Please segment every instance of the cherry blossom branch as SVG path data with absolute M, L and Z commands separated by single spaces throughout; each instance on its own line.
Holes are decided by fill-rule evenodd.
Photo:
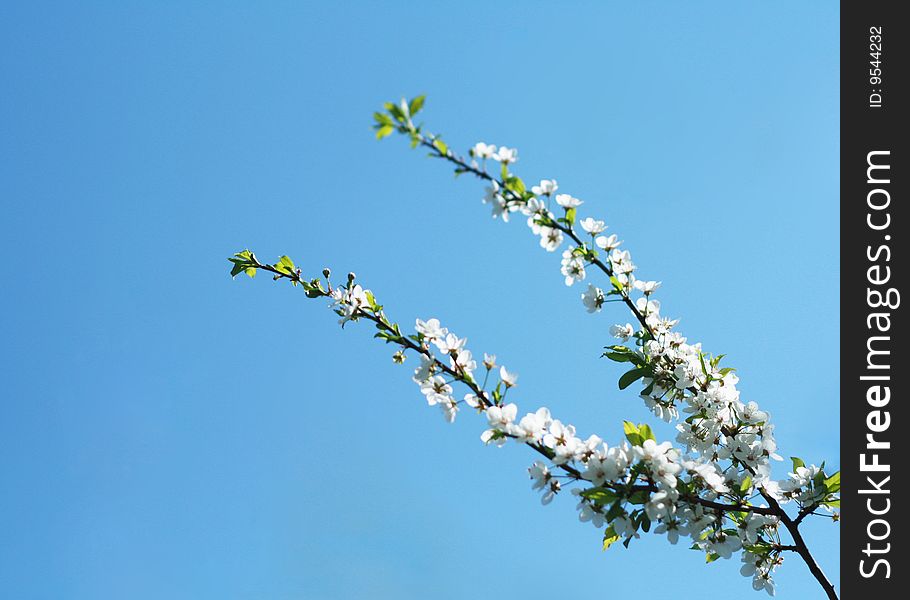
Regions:
M 576 216 L 582 201 L 567 194 L 556 194 L 556 180 L 542 180 L 530 189 L 508 167 L 518 160 L 517 150 L 478 143 L 470 150 L 470 160 L 453 153 L 438 135 L 426 133 L 411 119 L 423 107 L 424 97 L 385 105 L 386 112 L 374 114 L 378 139 L 397 132 L 410 137 L 412 147 L 421 147 L 455 167 L 456 174 L 469 173 L 490 184 L 484 201 L 493 207 L 493 217 L 508 221 L 510 214 L 520 211 L 545 250 L 552 252 L 568 241 L 570 246 L 562 253 L 561 270 L 566 286 L 585 280 L 588 267 L 607 276 L 611 285 L 605 291 L 589 283 L 581 299 L 589 313 L 599 312 L 609 302 L 623 302 L 639 325 L 612 325 L 611 334 L 623 343 L 605 346 L 604 357 L 634 367 L 618 379 L 622 390 L 641 380 L 641 398 L 652 412 L 667 422 L 680 419 L 680 409 L 689 416 L 676 425 L 681 450 L 669 442 L 658 443 L 649 425 L 623 422 L 625 440 L 611 448 L 595 435 L 582 440 L 573 426 L 554 418 L 545 407 L 519 418 L 510 391 L 517 383 L 517 375 L 499 366 L 497 382 L 488 381 L 496 366 L 495 356 L 483 355 L 484 378 L 479 385 L 473 374 L 479 367 L 465 342 L 434 319 L 416 320 L 416 334 L 407 335 L 389 319 L 371 291 L 364 289 L 350 273 L 345 284 L 333 288 L 327 268 L 322 278 L 306 279 L 287 255 L 274 264 L 263 264 L 248 249 L 231 257 L 233 276 L 264 271 L 303 289 L 308 297 L 328 299 L 342 326 L 351 321 L 372 321 L 378 338 L 399 348 L 392 357 L 400 365 L 411 351 L 420 359 L 413 377 L 429 405 L 439 407 L 450 423 L 464 404 L 486 417 L 488 424 L 480 439 L 488 444 L 522 443 L 542 457 L 527 471 L 546 505 L 569 484 L 578 500 L 579 519 L 603 530 L 604 550 L 621 538 L 625 547 L 643 531 L 664 534 L 673 545 L 682 536 L 692 537 L 692 549 L 704 551 L 708 563 L 741 551 L 742 574 L 752 578 L 753 588 L 774 594 L 773 571 L 782 563 L 784 552 L 793 551 L 803 559 L 830 599 L 837 597 L 799 533 L 800 522 L 818 508 L 839 508 L 840 475 L 793 458 L 793 471 L 784 482 L 771 479 L 770 459 L 780 460 L 768 413 L 740 400 L 734 369 L 718 365 L 724 356 L 710 356 L 675 330 L 678 321 L 661 316 L 660 303 L 651 296 L 661 283 L 637 279 L 629 250 L 620 250 L 616 235 L 604 236 L 605 222 Z M 487 159 L 500 163 L 499 176 L 486 172 Z M 463 384 L 470 393 L 456 401 L 454 383 Z M 799 514 L 791 518 L 781 504 L 796 502 Z M 794 544 L 781 544 L 780 525 L 789 532 Z M 559 217 L 549 209 L 553 199 L 563 212 Z M 768 505 L 754 505 L 754 498 L 762 498 Z M 591 240 L 574 228 L 577 222 Z

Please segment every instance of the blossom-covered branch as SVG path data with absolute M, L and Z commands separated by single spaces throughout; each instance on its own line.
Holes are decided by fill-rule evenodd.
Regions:
M 250 250 L 232 256 L 232 275 L 265 271 L 302 289 L 308 297 L 328 299 L 343 325 L 352 321 L 370 321 L 377 328 L 376 336 L 397 347 L 392 359 L 401 364 L 410 353 L 420 362 L 412 377 L 429 405 L 438 407 L 449 422 L 466 408 L 485 417 L 487 425 L 480 438 L 488 444 L 522 443 L 541 456 L 529 469 L 534 489 L 541 491 L 544 504 L 568 489 L 576 498 L 579 518 L 603 530 L 604 549 L 621 539 L 626 546 L 645 531 L 664 535 L 674 545 L 680 537 L 691 537 L 693 549 L 704 551 L 708 562 L 740 553 L 743 574 L 752 578 L 754 588 L 774 594 L 773 572 L 782 562 L 784 552 L 795 552 L 803 559 L 830 599 L 837 597 L 799 533 L 800 522 L 820 509 L 832 511 L 839 506 L 839 475 L 793 458 L 793 471 L 785 481 L 772 480 L 770 460 L 780 460 L 769 415 L 753 402 L 741 402 L 735 371 L 678 333 L 678 321 L 662 316 L 660 302 L 653 296 L 661 283 L 640 279 L 630 254 L 601 220 L 577 215 L 583 201 L 559 191 L 557 182 L 548 178 L 529 188 L 510 168 L 518 159 L 517 150 L 477 142 L 465 157 L 452 152 L 443 140 L 412 121 L 425 102 L 422 97 L 385 105 L 386 111 L 374 113 L 378 139 L 396 132 L 407 135 L 413 147 L 422 147 L 453 166 L 456 174 L 472 174 L 489 184 L 483 201 L 491 206 L 493 217 L 506 221 L 519 212 L 543 248 L 551 253 L 564 247 L 559 270 L 566 286 L 587 280 L 589 272 L 605 276 L 604 289 L 589 282 L 580 299 L 589 313 L 600 313 L 608 302 L 624 303 L 636 324 L 614 324 L 609 331 L 616 340 L 605 347 L 604 357 L 632 367 L 618 379 L 620 390 L 636 385 L 647 408 L 666 422 L 677 421 L 676 443 L 658 443 L 649 425 L 623 422 L 625 439 L 610 447 L 596 434 L 582 439 L 574 426 L 554 417 L 546 407 L 520 417 L 514 400 L 517 375 L 496 363 L 495 356 L 485 354 L 479 362 L 462 339 L 433 319 L 417 320 L 414 333 L 405 333 L 389 319 L 373 294 L 349 275 L 345 284 L 332 287 L 329 271 L 308 280 L 286 255 L 274 264 L 261 263 Z M 798 513 L 792 517 L 782 505 L 795 504 Z M 788 532 L 793 543 L 783 543 L 781 532 Z

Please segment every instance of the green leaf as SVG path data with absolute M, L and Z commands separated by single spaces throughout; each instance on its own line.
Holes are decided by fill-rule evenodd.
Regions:
M 608 550 L 614 543 L 620 539 L 620 537 L 615 531 L 614 527 L 611 525 L 604 531 L 603 543 L 602 547 L 604 551 Z
M 610 276 L 610 281 L 613 287 L 613 293 L 621 294 L 624 289 L 623 284 L 614 276 Z
M 637 490 L 629 496 L 629 502 L 634 505 L 643 505 L 649 501 L 650 497 L 650 493 L 646 491 L 642 490 Z
M 656 441 L 656 437 L 648 424 L 639 424 L 638 429 L 643 441 L 650 439 Z
M 801 459 L 797 457 L 791 457 L 792 464 L 794 473 L 799 467 L 803 467 L 805 466 L 805 462 Z
M 841 487 L 840 474 L 840 470 L 824 480 L 824 483 L 829 493 L 834 493 L 839 491 Z
M 704 359 L 704 353 L 700 352 L 699 353 L 699 357 L 700 365 L 705 376 L 708 376 L 708 372 Z
M 634 423 L 627 421 L 623 421 L 623 426 L 624 434 L 631 444 L 637 446 L 641 446 L 643 442 L 642 436 L 638 428 Z
M 706 554 L 706 564 L 712 563 L 720 558 L 720 555 L 716 553 L 708 553 L 710 554 Z
M 433 146 L 443 155 L 448 155 L 448 148 L 446 144 L 442 140 L 437 138 L 433 142 Z
M 375 135 L 377 140 L 381 140 L 391 134 L 395 130 L 391 124 L 384 124 L 378 128 Z
M 744 494 L 751 488 L 752 484 L 752 479 L 751 475 L 747 475 L 744 479 L 740 486 L 740 492 Z
M 613 346 L 605 346 L 605 352 L 601 355 L 617 362 L 632 362 L 637 366 L 643 366 L 644 362 L 641 356 L 635 353 L 634 349 L 621 345 L 615 345 Z
M 296 267 L 293 261 L 287 256 L 282 256 L 277 263 L 273 265 L 276 270 L 285 275 L 291 276 L 296 275 Z
M 381 308 L 381 307 L 376 301 L 375 297 L 370 290 L 365 291 L 365 295 L 371 308 L 374 312 L 378 312 Z
M 640 520 L 641 528 L 645 533 L 649 532 L 652 523 L 650 519 L 646 513 L 642 512 Z
M 400 105 L 390 102 L 384 104 L 385 109 L 398 121 L 402 122 L 406 121 L 406 116 Z
M 621 499 L 617 499 L 610 507 L 607 512 L 606 517 L 607 521 L 612 521 L 620 516 L 624 513 L 623 505 L 623 501 Z
M 820 470 L 813 478 L 813 483 L 816 487 L 821 488 L 826 488 L 825 481 L 825 474 L 823 470 Z
M 423 106 L 426 98 L 425 94 L 416 97 L 411 100 L 408 107 L 410 115 L 413 116 L 419 112 Z
M 566 223 L 571 227 L 574 224 L 577 212 L 576 208 L 573 207 L 566 210 L 565 219 Z
M 598 487 L 584 490 L 580 493 L 581 496 L 590 500 L 596 504 L 602 506 L 616 501 L 618 497 L 616 493 L 608 488 Z
M 373 115 L 375 121 L 380 125 L 393 125 L 391 118 L 387 114 L 379 112 L 374 112 Z
M 620 390 L 626 389 L 628 387 L 633 383 L 647 374 L 647 370 L 640 368 L 636 368 L 627 372 L 620 377 L 618 384 Z
M 526 191 L 526 187 L 523 181 L 519 177 L 515 176 L 510 176 L 503 181 L 507 189 L 511 190 L 520 196 L 524 195 Z

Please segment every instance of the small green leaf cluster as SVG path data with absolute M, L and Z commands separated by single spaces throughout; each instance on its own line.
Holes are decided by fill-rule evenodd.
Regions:
M 251 278 L 255 277 L 259 264 L 254 254 L 247 249 L 237 253 L 232 257 L 227 259 L 233 264 L 231 271 L 231 276 L 234 277 L 243 272 Z
M 420 112 L 425 102 L 425 95 L 420 95 L 408 101 L 403 98 L 398 102 L 386 102 L 384 106 L 385 112 L 373 112 L 375 137 L 380 140 L 396 132 L 407 135 L 410 139 L 412 149 L 423 143 L 435 150 L 441 156 L 446 156 L 450 153 L 448 147 L 439 135 L 425 135 L 422 131 L 422 125 L 415 125 L 413 118 Z

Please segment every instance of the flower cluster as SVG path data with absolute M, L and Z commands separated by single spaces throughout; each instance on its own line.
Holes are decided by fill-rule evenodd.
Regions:
M 609 447 L 598 435 L 578 436 L 575 426 L 554 418 L 546 406 L 519 418 L 518 405 L 505 402 L 505 392 L 516 384 L 517 376 L 500 366 L 498 383 L 491 393 L 474 388 L 458 402 L 451 385 L 454 381 L 473 382 L 473 370 L 459 369 L 460 356 L 470 356 L 461 339 L 452 334 L 435 319 L 416 320 L 417 337 L 425 352 L 413 376 L 430 405 L 440 405 L 451 421 L 461 402 L 486 415 L 488 427 L 481 435 L 482 442 L 501 446 L 510 441 L 525 444 L 539 451 L 547 460 L 538 460 L 528 469 L 533 489 L 540 491 L 542 504 L 549 504 L 567 485 L 576 484 L 571 493 L 576 496 L 579 519 L 604 529 L 605 546 L 623 537 L 626 544 L 654 525 L 654 533 L 665 535 L 673 545 L 683 536 L 691 538 L 694 547 L 704 551 L 710 560 L 730 557 L 734 552 L 744 549 L 743 557 L 757 588 L 774 593 L 771 571 L 781 562 L 775 547 L 779 519 L 744 509 L 727 513 L 698 502 L 698 498 L 716 498 L 731 491 L 729 482 L 716 464 L 686 457 L 669 442 L 657 443 L 649 427 L 625 422 L 627 440 Z M 485 354 L 483 364 L 488 374 L 496 368 L 495 357 Z M 448 357 L 449 367 L 443 372 L 444 362 L 429 351 L 433 346 Z
M 686 415 L 685 420 L 677 425 L 677 441 L 696 457 L 723 463 L 728 480 L 735 486 L 748 485 L 749 494 L 762 491 L 783 502 L 799 498 L 802 505 L 826 500 L 824 493 L 810 498 L 805 484 L 798 490 L 789 489 L 793 480 L 782 487 L 771 479 L 770 460 L 780 460 L 768 413 L 759 409 L 755 402 L 743 402 L 737 389 L 738 378 L 732 368 L 719 366 L 723 356 L 711 357 L 703 351 L 700 343 L 691 343 L 675 329 L 679 321 L 662 316 L 660 302 L 653 297 L 661 282 L 639 279 L 635 275 L 637 268 L 629 251 L 622 248 L 616 234 L 606 235 L 606 222 L 592 217 L 578 218 L 577 211 L 585 202 L 569 194 L 559 192 L 557 180 L 544 179 L 528 190 L 520 179 L 508 170 L 508 161 L 501 161 L 501 178 L 490 176 L 475 160 L 469 165 L 463 165 L 462 170 L 473 171 L 490 182 L 483 201 L 492 205 L 494 215 L 508 222 L 510 213 L 520 212 L 527 217 L 527 225 L 546 251 L 556 251 L 569 239 L 572 243 L 562 253 L 560 272 L 567 286 L 586 280 L 591 267 L 597 268 L 609 277 L 611 286 L 607 291 L 591 283 L 581 295 L 582 302 L 589 314 L 599 312 L 612 296 L 625 303 L 636 317 L 638 328 L 630 324 L 611 326 L 610 333 L 624 343 L 634 339 L 635 347 L 611 346 L 604 355 L 620 362 L 631 362 L 635 367 L 620 380 L 623 388 L 640 379 L 640 396 L 647 408 L 664 421 L 671 422 L 680 418 L 680 411 Z M 480 142 L 469 152 L 473 158 L 495 157 L 495 147 Z M 584 234 L 574 229 L 577 222 Z
M 412 376 L 430 406 L 438 406 L 450 423 L 463 405 L 485 415 L 488 427 L 479 436 L 484 443 L 501 446 L 510 441 L 529 446 L 544 456 L 528 469 L 533 489 L 540 491 L 542 503 L 548 504 L 567 486 L 573 486 L 571 492 L 576 497 L 579 519 L 604 530 L 605 547 L 622 538 L 627 546 L 642 531 L 665 535 L 673 545 L 682 537 L 690 537 L 694 547 L 705 552 L 709 559 L 726 558 L 744 548 L 744 558 L 761 588 L 773 592 L 771 572 L 780 562 L 776 547 L 778 519 L 738 506 L 728 505 L 726 511 L 700 501 L 731 494 L 730 482 L 715 463 L 686 456 L 669 442 L 658 443 L 648 426 L 625 422 L 626 440 L 609 447 L 598 435 L 578 436 L 575 426 L 553 417 L 548 407 L 540 408 L 519 418 L 518 405 L 505 399 L 510 389 L 517 385 L 518 375 L 497 364 L 495 355 L 483 354 L 484 384 L 478 385 L 474 376 L 479 366 L 463 339 L 442 326 L 437 318 L 417 319 L 412 342 L 421 359 Z M 332 295 L 339 313 L 349 313 L 348 301 L 357 301 L 358 295 L 336 290 Z M 469 387 L 460 401 L 453 386 L 457 382 Z M 492 372 L 498 374 L 498 381 L 490 392 L 486 388 Z M 356 306 L 354 317 L 364 314 L 363 304 Z

